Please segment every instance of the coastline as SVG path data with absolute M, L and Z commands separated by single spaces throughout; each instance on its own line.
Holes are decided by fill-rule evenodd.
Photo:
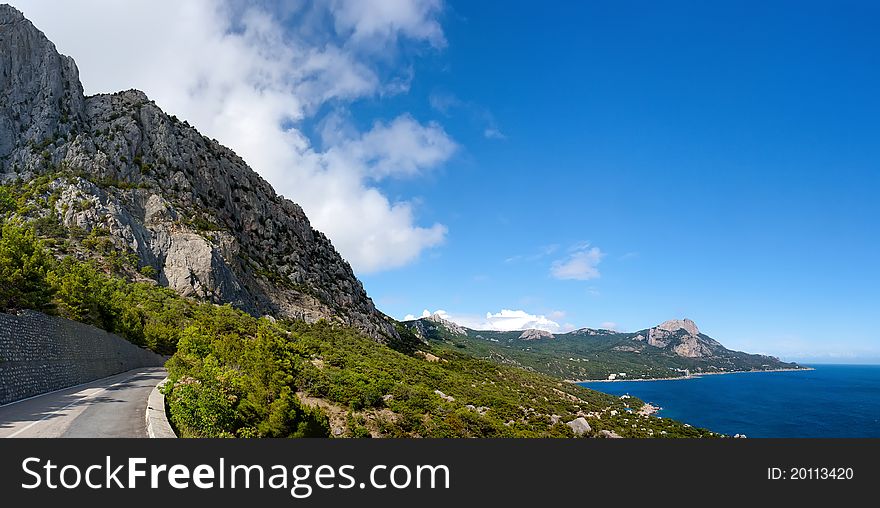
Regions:
M 688 380 L 711 375 L 744 374 L 778 372 L 789 372 L 812 371 L 816 369 L 812 367 L 802 367 L 800 368 L 768 369 L 764 370 L 724 371 L 726 372 L 708 372 L 694 373 L 687 376 L 682 376 L 663 378 L 646 378 L 616 379 L 612 380 L 606 379 L 566 380 L 566 382 L 575 384 L 584 383 L 598 383 L 635 382 L 669 381 L 682 380 Z

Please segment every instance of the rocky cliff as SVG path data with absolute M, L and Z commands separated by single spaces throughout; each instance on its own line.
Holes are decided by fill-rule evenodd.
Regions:
M 530 329 L 522 332 L 522 333 L 519 337 L 520 340 L 533 340 L 552 339 L 556 337 L 553 334 L 544 330 Z
M 324 318 L 354 326 L 381 341 L 398 336 L 391 324 L 375 307 L 351 269 L 323 234 L 313 229 L 300 206 L 280 196 L 233 151 L 202 135 L 187 123 L 165 113 L 141 91 L 131 90 L 108 95 L 85 96 L 74 60 L 58 53 L 54 45 L 15 8 L 0 4 L 0 178 L 7 183 L 39 180 L 44 183 L 32 198 L 34 203 L 22 220 L 56 220 L 67 230 L 104 238 L 117 251 L 133 256 L 132 278 L 143 274 L 184 295 L 221 303 L 230 303 L 253 314 L 267 314 L 313 321 Z M 90 255 L 80 248 L 76 255 Z
M 660 349 L 666 348 L 669 352 L 679 356 L 690 358 L 711 357 L 717 354 L 723 354 L 726 350 L 719 342 L 701 333 L 695 323 L 687 318 L 683 320 L 669 320 L 655 327 L 640 332 L 632 339 L 636 341 L 644 341 L 650 346 Z
M 424 342 L 427 342 L 429 337 L 434 336 L 439 330 L 443 330 L 449 333 L 456 335 L 467 334 L 467 329 L 451 321 L 445 319 L 439 314 L 436 313 L 429 316 L 410 322 L 413 325 L 407 326 L 414 335 Z

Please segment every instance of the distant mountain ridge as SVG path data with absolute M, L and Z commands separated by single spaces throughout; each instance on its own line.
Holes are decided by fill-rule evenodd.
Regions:
M 571 380 L 670 378 L 691 374 L 790 369 L 800 369 L 799 365 L 782 361 L 778 358 L 729 350 L 718 341 L 702 333 L 692 319 L 670 320 L 653 327 L 635 332 L 620 332 L 612 330 L 583 328 L 565 333 L 552 333 L 541 330 L 509 331 L 478 331 L 456 325 L 448 326 L 449 321 L 432 316 L 402 323 L 410 330 L 419 329 L 417 335 L 426 341 L 505 364 L 511 364 Z

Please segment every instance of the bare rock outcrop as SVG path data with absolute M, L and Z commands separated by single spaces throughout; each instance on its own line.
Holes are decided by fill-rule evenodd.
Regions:
M 576 436 L 581 436 L 588 433 L 592 430 L 590 425 L 584 417 L 579 417 L 566 423 L 573 431 Z
M 467 335 L 467 329 L 453 322 L 442 317 L 442 314 L 435 313 L 425 319 L 435 323 L 443 326 L 449 331 L 454 334 L 461 335 Z
M 54 142 L 75 132 L 83 123 L 84 99 L 77 69 L 73 59 L 59 54 L 52 43 L 13 7 L 0 4 L 0 111 L 0 166 L 7 167 L 17 164 L 25 166 L 27 157 L 16 151 L 21 146 L 39 146 L 47 141 Z
M 675 332 L 678 330 L 685 330 L 689 335 L 693 335 L 695 336 L 701 334 L 696 324 L 691 319 L 684 319 L 682 320 L 669 320 L 662 323 L 656 327 L 657 329 L 669 332 Z
M 682 331 L 688 336 L 696 336 L 700 333 L 695 323 L 687 318 L 683 320 L 672 320 L 666 321 L 655 327 L 647 330 L 647 343 L 652 346 L 659 348 L 664 348 L 669 345 L 673 338 L 679 335 Z
M 680 340 L 672 349 L 678 355 L 684 357 L 695 358 L 713 355 L 713 351 L 696 336 L 688 335 Z
M 548 331 L 535 329 L 530 329 L 524 331 L 519 337 L 520 340 L 532 340 L 551 339 L 555 338 L 554 334 Z
M 665 349 L 678 356 L 689 358 L 697 358 L 712 357 L 717 351 L 725 349 L 721 344 L 700 332 L 696 324 L 687 318 L 680 320 L 669 320 L 636 335 L 633 340 L 646 340 L 647 344 L 656 348 Z

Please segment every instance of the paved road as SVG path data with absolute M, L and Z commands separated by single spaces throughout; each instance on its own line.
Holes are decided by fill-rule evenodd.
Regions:
M 146 437 L 145 412 L 150 391 L 167 375 L 163 368 L 144 368 L 126 372 L 78 386 L 20 401 L 0 407 L 0 438 L 25 437 L 120 437 L 131 438 Z

